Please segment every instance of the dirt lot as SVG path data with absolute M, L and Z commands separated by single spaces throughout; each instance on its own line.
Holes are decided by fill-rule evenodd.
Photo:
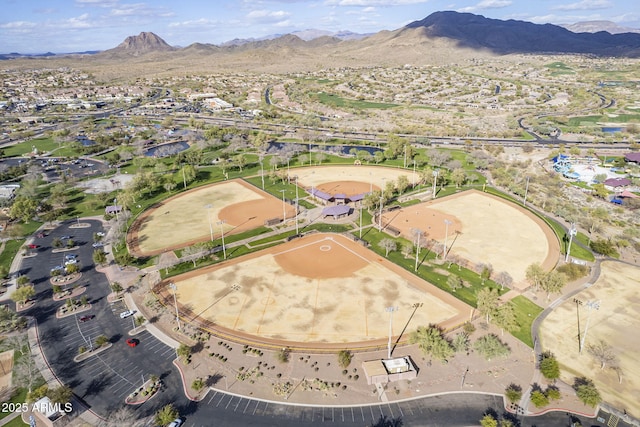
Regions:
M 561 363 L 563 380 L 572 384 L 574 376 L 585 376 L 594 380 L 605 401 L 617 408 L 626 409 L 628 413 L 636 418 L 640 417 L 640 406 L 638 402 L 638 390 L 640 390 L 640 365 L 637 360 L 637 356 L 640 352 L 640 289 L 637 285 L 640 274 L 640 268 L 616 262 L 603 262 L 601 275 L 595 284 L 575 297 L 584 303 L 578 307 L 580 319 L 581 338 L 587 332 L 582 354 L 578 351 L 578 323 L 577 304 L 571 299 L 558 306 L 543 322 L 541 330 L 541 342 L 544 349 L 553 352 Z M 616 360 L 605 365 L 605 369 L 600 369 L 600 363 L 590 354 L 589 347 L 600 343 L 605 342 L 610 348 Z M 599 309 L 589 310 L 586 305 L 590 301 L 599 301 Z M 613 369 L 616 365 L 620 369 Z
M 128 237 L 128 244 L 131 252 L 137 256 L 155 255 L 165 251 L 184 247 L 195 243 L 210 240 L 212 230 L 215 239 L 220 238 L 222 225 L 225 234 L 238 233 L 262 226 L 267 219 L 282 218 L 283 212 L 282 201 L 240 180 L 232 180 L 195 189 L 170 198 L 145 212 L 131 227 Z M 286 205 L 287 218 L 295 214 L 294 206 Z M 217 224 L 222 220 L 225 224 Z M 209 204 L 212 208 L 206 208 Z
M 447 328 L 459 325 L 470 317 L 471 308 L 450 295 L 415 277 L 344 236 L 329 234 L 315 234 L 267 250 L 195 272 L 173 278 L 184 318 L 193 320 L 196 316 L 236 334 L 257 336 L 268 342 L 279 341 L 325 344 L 351 342 L 351 347 L 377 345 L 384 342 L 388 335 L 389 315 L 384 308 L 393 306 L 398 308 L 393 317 L 393 330 L 395 336 L 405 328 L 408 333 L 418 326 L 435 323 Z M 172 294 L 165 289 L 164 297 L 172 301 Z M 418 308 L 413 307 L 417 303 L 424 303 Z

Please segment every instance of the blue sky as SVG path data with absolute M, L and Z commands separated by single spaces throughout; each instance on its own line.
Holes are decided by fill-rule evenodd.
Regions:
M 640 10 L 637 0 L 364 0 L 178 0 L 0 0 L 2 14 L 0 18 L 0 52 L 42 53 L 47 52 L 66 52 L 109 49 L 118 45 L 129 35 L 136 35 L 143 31 L 152 31 L 174 46 L 186 46 L 194 42 L 219 44 L 235 38 L 257 38 L 273 34 L 282 34 L 305 29 L 319 29 L 333 31 L 348 30 L 359 33 L 371 33 L 383 30 L 395 30 L 413 21 L 422 19 L 434 12 L 448 10 L 474 13 L 497 19 L 516 19 L 539 23 L 559 24 L 595 20 L 609 20 L 628 27 L 640 28 Z

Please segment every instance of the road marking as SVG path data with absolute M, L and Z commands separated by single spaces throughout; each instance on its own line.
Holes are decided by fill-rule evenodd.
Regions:
M 251 403 L 251 399 L 247 399 L 247 405 L 246 405 L 244 410 L 243 411 L 244 414 L 248 408 L 249 404 Z
M 255 415 L 255 413 L 260 403 L 260 401 L 256 401 L 256 406 L 253 411 L 252 414 L 253 415 Z

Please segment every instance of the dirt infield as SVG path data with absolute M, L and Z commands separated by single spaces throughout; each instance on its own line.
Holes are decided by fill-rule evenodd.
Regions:
M 448 227 L 448 254 L 457 254 L 472 264 L 480 263 L 491 264 L 495 273 L 505 271 L 510 274 L 516 287 L 528 285 L 524 282 L 526 267 L 535 262 L 540 263 L 546 270 L 554 267 L 559 257 L 560 249 L 558 241 L 552 230 L 541 220 L 531 213 L 498 197 L 472 190 L 383 214 L 383 226 L 389 225 L 400 230 L 406 238 L 413 239 L 411 230 L 417 228 L 427 233 L 427 238 L 443 242 L 446 228 L 445 219 L 451 221 Z
M 640 274 L 640 267 L 610 261 L 602 263 L 600 276 L 594 285 L 575 297 L 584 303 L 579 306 L 570 298 L 553 310 L 541 325 L 541 342 L 543 349 L 553 352 L 562 366 L 561 373 L 564 380 L 572 385 L 574 376 L 585 376 L 595 381 L 605 401 L 611 405 L 627 412 L 636 418 L 640 417 L 640 407 L 638 403 L 638 390 L 640 390 L 640 365 L 637 361 L 637 356 L 640 352 L 640 341 L 639 337 L 640 323 L 640 289 L 637 285 Z M 589 346 L 598 345 L 601 341 L 608 345 L 616 360 L 605 364 L 605 368 L 601 369 L 600 363 L 589 353 Z M 579 353 L 578 338 L 578 312 L 581 335 L 587 332 L 582 354 Z M 588 310 L 587 305 L 589 301 L 599 301 L 599 309 Z
M 385 188 L 386 182 L 396 182 L 400 176 L 406 176 L 411 184 L 419 181 L 419 173 L 414 174 L 412 170 L 406 169 L 384 167 L 366 166 L 341 166 L 308 167 L 291 170 L 291 176 L 298 176 L 298 184 L 306 188 L 317 188 L 327 193 L 334 195 L 338 193 L 343 193 L 349 196 L 365 193 L 374 190 Z
M 447 293 L 414 276 L 344 236 L 333 234 L 314 234 L 291 242 L 212 267 L 174 277 L 180 309 L 184 321 L 205 321 L 210 328 L 247 339 L 280 345 L 284 342 L 293 347 L 298 343 L 330 348 L 349 342 L 351 347 L 384 345 L 389 330 L 389 315 L 384 308 L 393 306 L 398 308 L 393 317 L 393 334 L 397 335 L 404 330 L 408 333 L 418 326 L 435 323 L 447 328 L 459 325 L 470 317 L 471 308 Z M 161 287 L 161 296 L 169 303 L 173 303 L 171 290 Z M 416 303 L 424 304 L 416 308 Z
M 237 233 L 263 226 L 266 219 L 283 218 L 283 202 L 241 180 L 233 180 L 194 189 L 165 200 L 142 214 L 132 225 L 127 238 L 127 242 L 131 253 L 137 256 L 149 256 L 156 255 L 165 251 L 185 247 L 195 243 L 210 240 L 212 230 L 215 239 L 220 238 L 222 226 L 225 234 Z M 295 207 L 285 204 L 287 217 L 294 217 Z

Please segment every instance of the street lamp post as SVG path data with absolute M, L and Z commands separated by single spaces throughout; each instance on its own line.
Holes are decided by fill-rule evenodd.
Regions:
M 530 177 L 528 175 L 526 178 L 526 182 L 525 193 L 523 199 L 523 207 L 526 207 L 526 203 L 528 191 Z
M 450 220 L 446 219 L 444 220 L 445 226 L 445 239 L 443 255 L 443 260 L 446 260 L 447 253 L 448 233 L 448 226 L 453 223 Z
M 210 212 L 211 207 L 212 209 L 212 204 L 208 204 L 203 207 L 206 209 L 207 209 L 207 214 L 210 231 L 210 239 L 213 243 L 214 238 L 213 234 L 213 230 Z
M 226 221 L 222 220 L 221 220 L 216 223 L 219 225 L 220 225 L 221 235 L 222 244 L 223 254 L 223 259 L 226 259 L 226 251 L 224 237 L 224 230 L 223 225 L 224 225 Z
M 174 298 L 174 302 L 176 314 L 176 318 L 178 330 L 182 329 L 181 328 L 180 325 L 179 314 L 178 310 L 176 292 L 177 294 L 177 286 L 172 281 L 170 284 L 169 282 L 169 287 L 173 290 Z
M 392 326 L 393 312 L 397 311 L 399 307 L 397 307 L 390 306 L 386 308 L 386 311 L 390 313 L 389 333 L 388 344 L 388 357 L 386 358 L 390 359 L 391 357 L 392 331 Z
M 567 263 L 569 259 L 570 253 L 573 237 L 577 235 L 577 229 L 575 223 L 572 223 L 570 228 L 569 231 L 569 236 L 570 236 L 565 259 L 565 263 Z
M 589 315 L 588 315 L 584 333 L 582 337 L 582 340 L 580 344 L 580 353 L 581 353 L 585 343 L 589 325 L 591 314 L 593 310 L 598 310 L 600 307 L 600 300 L 596 300 L 598 301 L 587 301 L 586 306 L 589 310 Z

